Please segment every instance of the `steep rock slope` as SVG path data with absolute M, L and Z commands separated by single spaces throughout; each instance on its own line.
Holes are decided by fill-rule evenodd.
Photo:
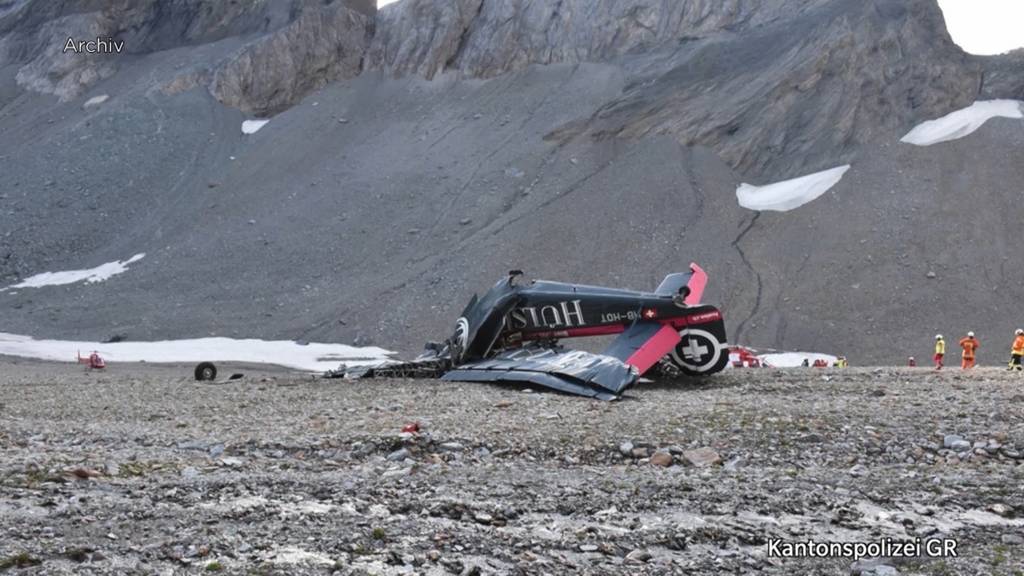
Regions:
M 982 72 L 950 41 L 938 9 L 932 2 L 850 1 L 832 3 L 783 22 L 696 48 L 667 71 L 628 91 L 625 96 L 602 109 L 587 128 L 596 137 L 616 136 L 634 137 L 650 133 L 670 133 L 688 145 L 700 144 L 714 148 L 735 170 L 757 180 L 779 180 L 855 161 L 860 146 L 973 102 Z
M 972 102 L 982 79 L 982 66 L 962 53 L 950 40 L 937 4 L 931 0 L 840 0 L 829 2 L 656 2 L 637 0 L 626 2 L 556 2 L 476 1 L 454 3 L 455 14 L 434 11 L 440 18 L 423 27 L 426 1 L 411 0 L 381 13 L 379 30 L 370 51 L 368 65 L 396 74 L 414 72 L 430 76 L 448 68 L 473 77 L 488 77 L 536 63 L 621 59 L 637 74 L 622 96 L 608 103 L 595 117 L 555 132 L 555 138 L 584 129 L 596 137 L 671 134 L 684 144 L 712 146 L 734 169 L 755 178 L 779 179 L 852 161 L 858 145 Z M 994 85 L 992 92 L 1007 91 L 1004 86 Z
M 461 0 L 439 3 L 428 0 L 408 0 L 382 11 L 368 64 L 370 68 L 386 70 L 393 74 L 418 73 L 430 77 L 442 70 L 455 69 L 472 76 L 488 77 L 520 69 L 530 64 L 572 63 L 607 60 L 629 52 L 676 44 L 726 30 L 741 31 L 826 3 L 821 0 L 758 0 L 753 2 L 700 0 L 681 2 L 666 0 L 565 0 L 550 2 L 524 2 L 516 0 Z

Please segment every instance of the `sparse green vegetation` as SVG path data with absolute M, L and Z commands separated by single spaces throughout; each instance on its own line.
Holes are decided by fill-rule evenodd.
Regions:
M 992 559 L 992 563 L 995 567 L 1003 564 L 1006 562 L 1008 549 L 1005 545 L 1000 544 L 993 547 L 994 554 Z
M 41 565 L 42 561 L 27 552 L 21 552 L 19 553 L 0 560 L 0 571 L 5 571 L 14 568 L 23 568 Z

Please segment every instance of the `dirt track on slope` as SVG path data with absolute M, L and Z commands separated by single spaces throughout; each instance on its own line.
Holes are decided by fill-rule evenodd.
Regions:
M 873 542 L 883 538 L 954 538 L 959 557 L 882 560 L 901 574 L 968 573 L 1012 574 L 1024 567 L 1021 559 L 1024 479 L 1024 377 L 988 368 L 972 373 L 858 369 L 731 372 L 701 384 L 644 384 L 621 402 L 603 403 L 515 388 L 430 381 L 347 382 L 250 367 L 243 380 L 220 385 L 191 382 L 189 367 L 112 365 L 106 373 L 89 373 L 76 366 L 0 359 L 0 567 L 23 565 L 44 573 L 186 573 L 221 569 L 224 573 L 533 574 L 547 573 L 700 574 L 765 572 L 779 574 L 849 573 L 853 558 L 785 559 L 767 557 L 770 539 Z M 419 422 L 420 434 L 401 435 L 403 425 Z

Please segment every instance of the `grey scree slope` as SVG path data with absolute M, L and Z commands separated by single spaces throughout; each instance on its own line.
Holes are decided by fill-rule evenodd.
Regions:
M 215 335 L 372 343 L 411 353 L 426 339 L 443 337 L 468 297 L 514 267 L 534 276 L 645 289 L 696 259 L 712 276 L 707 299 L 724 309 L 733 340 L 756 345 L 844 352 L 856 362 L 884 362 L 927 353 L 928 334 L 972 329 L 994 349 L 1017 324 L 1024 274 L 1020 264 L 1024 121 L 997 119 L 963 140 L 922 149 L 897 142 L 910 127 L 986 98 L 1024 98 L 1024 53 L 975 59 L 952 44 L 935 1 L 767 0 L 756 2 L 404 0 L 376 13 L 370 2 L 149 2 L 0 0 L 0 287 L 40 272 L 88 267 L 146 252 L 130 271 L 103 283 L 0 293 L 0 330 L 39 337 L 151 339 Z M 829 194 L 793 212 L 756 214 L 738 207 L 733 193 L 740 182 L 768 183 L 852 162 L 854 167 Z M 52 48 L 63 36 L 99 32 L 126 38 L 126 53 L 115 57 L 69 57 Z M 239 133 L 244 117 L 277 114 L 254 136 Z M 110 94 L 103 105 L 82 108 L 86 98 Z

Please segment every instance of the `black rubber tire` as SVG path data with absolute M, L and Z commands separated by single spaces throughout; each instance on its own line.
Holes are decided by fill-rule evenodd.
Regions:
M 216 379 L 217 373 L 217 367 L 211 362 L 202 362 L 196 366 L 194 373 L 195 381 L 211 381 Z

